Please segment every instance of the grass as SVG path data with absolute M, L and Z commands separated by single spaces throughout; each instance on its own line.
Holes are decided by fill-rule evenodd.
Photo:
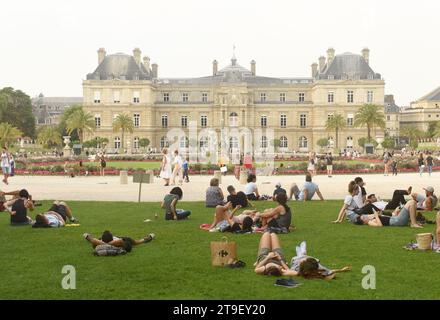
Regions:
M 331 281 L 299 279 L 304 284 L 294 290 L 274 286 L 275 278 L 254 274 L 252 265 L 255 260 L 260 234 L 242 235 L 227 234 L 229 239 L 237 242 L 238 257 L 248 264 L 244 269 L 213 268 L 210 263 L 210 242 L 221 239 L 225 234 L 211 233 L 201 230 L 197 227 L 203 223 L 211 222 L 213 210 L 205 208 L 203 203 L 189 202 L 180 203 L 179 207 L 193 210 L 191 219 L 184 221 L 164 221 L 158 203 L 76 202 L 70 203 L 81 223 L 80 227 L 53 229 L 33 229 L 29 227 L 10 227 L 8 214 L 0 214 L 1 264 L 0 299 L 438 299 L 440 295 L 440 284 L 437 280 L 437 269 L 440 255 L 432 252 L 406 251 L 402 247 L 415 238 L 416 230 L 396 227 L 376 228 L 357 226 L 346 223 L 335 225 L 329 222 L 336 217 L 342 201 L 314 202 L 306 203 L 291 202 L 297 231 L 280 237 L 288 260 L 293 256 L 295 246 L 302 240 L 307 240 L 309 254 L 319 258 L 323 264 L 331 268 L 353 265 L 353 271 L 338 275 L 336 279 Z M 111 230 L 117 235 L 126 235 L 139 238 L 153 231 L 158 236 L 153 242 L 134 248 L 133 252 L 125 256 L 111 257 L 96 257 L 92 255 L 92 247 L 81 237 L 85 231 L 97 236 L 107 229 Z M 77 290 L 61 290 L 62 269 L 65 264 L 76 267 Z M 361 271 L 366 264 L 376 267 L 377 277 L 376 290 L 363 290 L 361 284 L 364 275 Z M 259 202 L 258 209 L 268 208 L 271 202 Z M 433 232 L 434 227 L 429 225 L 421 232 Z M 37 209 L 47 208 L 49 203 L 45 202 Z M 154 220 L 155 212 L 159 213 L 160 219 Z M 142 222 L 147 218 L 152 219 L 149 223 Z

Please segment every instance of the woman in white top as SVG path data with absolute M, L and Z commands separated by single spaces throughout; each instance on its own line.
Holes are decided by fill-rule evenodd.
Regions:
M 245 193 L 249 201 L 250 200 L 259 200 L 260 196 L 257 186 L 256 181 L 256 177 L 254 174 L 250 174 L 248 177 L 247 182 L 248 182 L 245 187 Z
M 307 169 L 311 176 L 312 174 L 312 176 L 316 175 L 316 156 L 313 152 L 309 154 L 309 160 Z
M 2 181 L 6 184 L 8 184 L 8 178 L 11 172 L 10 171 L 10 158 L 9 154 L 6 149 L 4 147 L 1 156 L 1 165 L 4 176 L 4 178 Z
M 347 217 L 352 223 L 356 223 L 359 216 L 360 215 L 356 214 L 355 210 L 359 208 L 355 200 L 356 195 L 360 192 L 360 189 L 358 185 L 355 181 L 351 181 L 349 184 L 348 189 L 349 195 L 345 196 L 344 203 L 339 213 L 337 220 L 333 221 L 333 223 L 342 223 L 342 222 L 346 215 Z
M 163 155 L 162 164 L 161 168 L 160 177 L 164 179 L 165 181 L 165 186 L 169 186 L 170 179 L 172 174 L 171 167 L 171 162 L 170 158 L 168 154 L 168 151 L 165 147 L 162 151 Z

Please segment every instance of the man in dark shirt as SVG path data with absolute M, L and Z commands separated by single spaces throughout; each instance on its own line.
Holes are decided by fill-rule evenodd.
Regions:
M 328 177 L 332 177 L 333 167 L 333 158 L 331 153 L 328 153 L 326 157 L 325 158 L 327 167 L 327 171 Z
M 281 183 L 277 183 L 276 186 L 276 188 L 273 193 L 273 201 L 277 201 L 277 196 L 282 193 L 286 194 L 287 196 L 287 194 L 286 190 L 281 187 Z
M 245 207 L 252 206 L 248 200 L 244 192 L 240 191 L 237 193 L 235 189 L 232 185 L 231 185 L 227 187 L 229 194 L 227 198 L 227 202 L 231 202 L 233 208 L 234 208 L 238 205 L 239 205 L 243 208 Z
M 432 154 L 433 153 L 429 153 L 425 160 L 426 160 L 426 164 L 428 168 L 429 177 L 430 175 L 431 177 L 433 167 L 434 165 Z

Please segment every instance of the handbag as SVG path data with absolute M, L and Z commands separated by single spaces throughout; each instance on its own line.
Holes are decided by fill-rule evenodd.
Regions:
M 237 257 L 236 248 L 236 241 L 228 241 L 227 237 L 223 237 L 221 241 L 212 241 L 210 245 L 211 247 L 211 258 L 212 266 L 224 266 L 231 263 L 231 262 L 236 261 Z

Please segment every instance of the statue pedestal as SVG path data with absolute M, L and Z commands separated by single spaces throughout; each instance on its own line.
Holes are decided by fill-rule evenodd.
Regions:
M 71 157 L 72 155 L 72 149 L 69 147 L 67 146 L 63 148 L 63 153 L 64 157 Z

